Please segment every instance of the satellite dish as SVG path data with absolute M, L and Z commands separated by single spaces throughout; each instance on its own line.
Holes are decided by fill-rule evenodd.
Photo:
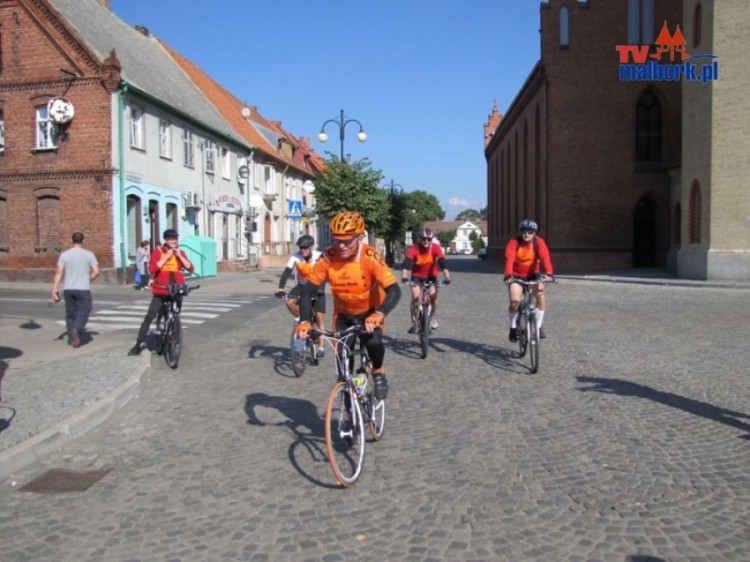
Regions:
M 250 108 L 246 107 L 243 107 L 241 111 L 242 116 L 246 118 L 250 117 L 251 113 L 251 112 Z
M 75 113 L 73 104 L 68 100 L 64 98 L 54 98 L 49 101 L 47 106 L 48 114 L 53 121 L 60 124 L 64 124 L 70 122 L 73 118 Z

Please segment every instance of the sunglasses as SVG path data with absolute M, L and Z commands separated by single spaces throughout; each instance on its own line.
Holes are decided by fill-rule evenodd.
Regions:
M 339 245 L 350 246 L 360 237 L 356 236 L 348 239 L 336 239 L 336 244 Z
M 420 238 L 420 240 L 424 242 L 425 241 L 430 241 L 433 239 L 431 238 Z
M 521 234 L 535 234 L 535 231 L 533 230 L 523 230 L 522 229 Z

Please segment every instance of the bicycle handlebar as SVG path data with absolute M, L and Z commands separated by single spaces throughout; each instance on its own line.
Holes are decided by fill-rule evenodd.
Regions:
M 364 323 L 357 322 L 343 331 L 336 331 L 324 330 L 314 327 L 311 328 L 310 333 L 313 337 L 323 336 L 329 338 L 337 340 L 341 340 L 353 335 L 357 335 L 364 332 Z
M 419 282 L 409 281 L 408 284 L 409 286 L 430 287 L 430 286 L 439 287 L 447 286 L 444 281 L 444 280 L 438 283 L 430 281 Z

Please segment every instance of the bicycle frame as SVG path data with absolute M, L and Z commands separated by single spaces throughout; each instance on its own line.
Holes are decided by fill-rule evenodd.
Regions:
M 419 336 L 421 349 L 421 358 L 425 359 L 427 355 L 429 347 L 429 336 L 432 331 L 430 324 L 430 320 L 432 316 L 432 301 L 429 288 L 432 287 L 437 288 L 443 286 L 443 283 L 438 283 L 431 281 L 410 281 L 410 287 L 416 286 L 420 288 L 420 293 L 416 318 L 416 332 Z
M 294 320 L 293 324 L 290 347 L 290 359 L 293 372 L 298 377 L 302 376 L 306 367 L 308 354 L 311 354 L 311 361 L 313 365 L 318 365 L 318 360 L 317 356 L 318 350 L 318 345 L 315 340 L 311 340 L 309 345 L 306 341 L 300 341 L 294 330 L 299 322 Z M 311 314 L 308 320 L 311 325 L 315 325 L 315 312 L 314 308 L 315 300 L 313 296 L 312 301 Z M 294 297 L 290 297 L 288 293 L 280 297 L 285 301 L 297 299 Z
M 537 373 L 539 365 L 539 331 L 536 313 L 536 298 L 533 293 L 532 287 L 539 284 L 541 280 L 529 281 L 518 278 L 512 278 L 510 282 L 520 285 L 523 291 L 521 300 L 519 304 L 517 329 L 518 331 L 519 357 L 524 357 L 528 348 L 531 362 L 531 373 Z
M 371 364 L 365 348 L 361 345 L 355 349 L 356 339 L 362 332 L 362 324 L 356 324 L 343 331 L 336 332 L 314 329 L 310 332 L 313 337 L 323 337 L 334 353 L 337 379 L 328 397 L 325 414 L 325 435 L 328 458 L 335 477 L 342 486 L 348 487 L 354 484 L 360 477 L 364 463 L 366 444 L 364 433 L 366 424 L 374 440 L 380 440 L 384 432 L 385 424 L 385 400 L 377 399 L 374 395 L 374 383 L 371 384 Z M 360 358 L 360 369 L 353 375 L 354 359 L 357 354 Z
M 176 369 L 178 365 L 181 353 L 182 345 L 182 328 L 180 320 L 181 309 L 184 296 L 186 296 L 192 291 L 200 288 L 200 285 L 189 286 L 185 285 L 180 291 L 173 291 L 171 287 L 159 284 L 159 286 L 170 289 L 170 294 L 163 304 L 157 317 L 156 321 L 159 332 L 159 353 L 164 353 L 165 359 L 169 367 Z

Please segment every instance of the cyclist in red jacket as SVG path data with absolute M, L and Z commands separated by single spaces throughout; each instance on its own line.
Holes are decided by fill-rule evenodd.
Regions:
M 518 311 L 522 294 L 522 286 L 511 281 L 515 277 L 530 281 L 540 279 L 539 285 L 532 285 L 532 290 L 537 300 L 537 319 L 540 339 L 546 337 L 542 328 L 545 306 L 544 281 L 553 281 L 553 268 L 548 247 L 544 240 L 537 235 L 538 227 L 536 222 L 526 218 L 519 225 L 519 235 L 508 242 L 505 249 L 504 283 L 508 286 L 509 298 L 509 319 L 510 323 L 509 342 L 516 342 L 518 337 L 517 330 Z
M 152 291 L 152 300 L 138 334 L 136 344 L 129 350 L 128 355 L 139 355 L 141 351 L 141 346 L 147 335 L 151 324 L 159 311 L 170 298 L 169 285 L 174 284 L 185 284 L 182 269 L 193 273 L 194 267 L 184 251 L 178 248 L 179 242 L 179 233 L 173 229 L 166 229 L 163 234 L 164 244 L 152 252 L 148 268 L 153 278 Z
M 408 272 L 411 271 L 411 282 L 431 282 L 436 283 L 439 269 L 442 269 L 444 277 L 444 284 L 451 284 L 450 273 L 447 267 L 443 250 L 439 244 L 433 242 L 434 233 L 428 226 L 419 231 L 420 242 L 412 245 L 407 252 L 402 267 L 402 282 L 409 282 Z M 417 312 L 419 304 L 420 288 L 414 284 L 411 288 L 412 297 L 411 304 L 411 326 L 408 331 L 410 334 L 416 333 L 416 324 Z M 438 323 L 436 315 L 438 294 L 437 288 L 433 284 L 429 289 L 432 308 L 432 315 L 430 319 L 431 329 L 438 329 Z

